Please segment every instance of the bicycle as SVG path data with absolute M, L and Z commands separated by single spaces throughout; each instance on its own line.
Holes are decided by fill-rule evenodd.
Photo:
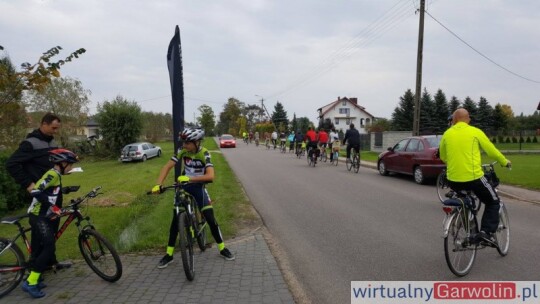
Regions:
M 336 166 L 338 165 L 339 157 L 339 151 L 335 150 L 331 152 L 333 155 L 331 163 Z
M 315 167 L 316 165 L 317 160 L 318 156 L 317 157 L 318 148 L 315 148 L 309 147 L 306 154 L 307 156 L 307 158 L 308 166 L 312 166 Z M 310 152 L 312 153 L 311 154 L 311 158 L 310 156 Z M 313 150 L 313 152 L 312 152 L 311 151 Z
M 267 150 L 271 149 L 270 148 L 270 142 L 267 138 L 267 140 L 265 140 L 265 145 Z
M 286 147 L 285 142 L 282 141 L 280 145 L 280 152 L 282 153 L 286 153 Z
M 352 161 L 350 158 L 347 158 L 346 163 L 347 170 L 350 171 L 354 168 L 355 173 L 358 173 L 359 171 L 360 163 L 360 159 L 359 152 L 357 152 L 353 147 L 351 150 L 352 157 Z
M 441 203 L 445 201 L 445 200 L 454 196 L 453 190 L 451 189 L 450 188 L 447 178 L 446 173 L 446 169 L 444 169 L 438 176 L 436 182 L 437 194 L 439 199 Z
M 60 217 L 67 217 L 55 236 L 56 240 L 60 238 L 69 225 L 75 220 L 78 231 L 79 229 L 78 243 L 81 254 L 88 265 L 96 274 L 104 280 L 110 282 L 116 282 L 122 277 L 122 264 L 119 255 L 115 249 L 107 239 L 97 232 L 89 217 L 82 214 L 80 210 L 80 204 L 99 195 L 101 187 L 96 187 L 85 195 L 76 199 L 72 199 L 67 207 L 61 209 Z M 2 218 L 0 223 L 14 225 L 18 227 L 18 234 L 14 237 L 10 239 L 4 238 L 0 238 L 0 298 L 12 291 L 15 287 L 19 285 L 27 271 L 30 272 L 30 263 L 26 260 L 24 255 L 16 242 L 21 236 L 29 257 L 31 250 L 30 243 L 26 233 L 31 232 L 31 227 L 25 228 L 21 222 L 24 219 L 29 217 L 28 213 L 21 215 Z M 79 186 L 63 187 L 67 190 L 65 193 L 78 191 Z
M 327 158 L 326 149 L 324 146 L 321 146 L 321 148 L 319 148 L 321 152 L 319 157 L 321 162 L 327 162 Z
M 450 190 L 450 198 L 443 201 L 443 210 L 445 213 L 445 218 L 443 222 L 443 230 L 445 257 L 449 269 L 457 276 L 462 277 L 468 274 L 472 268 L 476 255 L 478 249 L 483 249 L 487 247 L 494 247 L 502 257 L 508 254 L 510 242 L 510 230 L 508 213 L 504 203 L 500 200 L 499 219 L 499 224 L 495 233 L 496 244 L 484 242 L 476 243 L 472 241 L 474 237 L 479 231 L 477 215 L 482 203 L 469 191 L 456 191 Z M 498 179 L 496 176 L 493 165 L 497 162 L 482 165 L 486 177 L 495 189 L 498 184 Z
M 184 189 L 190 185 L 188 182 L 183 184 L 174 184 L 170 186 L 162 187 L 161 193 L 171 189 L 175 189 L 175 194 L 174 205 L 178 219 L 179 244 L 183 267 L 186 276 L 189 281 L 193 281 L 195 276 L 194 265 L 194 251 L 193 246 L 194 240 L 195 238 L 201 251 L 206 251 L 206 228 L 208 225 L 200 211 L 195 205 L 195 198 Z M 147 194 L 152 194 L 152 192 L 147 192 Z

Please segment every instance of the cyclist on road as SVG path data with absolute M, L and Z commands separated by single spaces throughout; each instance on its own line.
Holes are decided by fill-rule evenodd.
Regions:
M 476 243 L 483 241 L 493 244 L 497 242 L 492 234 L 498 229 L 500 201 L 496 192 L 484 176 L 482 167 L 481 150 L 485 151 L 489 156 L 495 159 L 503 166 L 510 166 L 511 162 L 495 147 L 487 137 L 484 132 L 477 128 L 469 125 L 470 121 L 469 112 L 465 109 L 461 108 L 456 110 L 453 114 L 452 126 L 444 133 L 440 143 L 440 158 L 447 164 L 447 177 L 450 186 L 454 191 L 469 190 L 473 191 L 480 201 L 485 204 L 485 208 L 481 223 L 480 233 L 474 236 L 472 241 Z
M 338 151 L 339 153 L 339 136 L 334 127 L 329 134 L 328 145 L 330 149 L 330 162 L 333 162 L 334 151 Z
M 319 136 L 318 143 L 321 153 L 326 153 L 326 149 L 328 142 L 329 137 L 327 132 L 326 132 L 324 128 L 321 128 L 319 131 Z
M 209 151 L 200 145 L 205 135 L 203 129 L 194 129 L 188 128 L 180 133 L 180 138 L 183 143 L 183 148 L 164 165 L 161 170 L 157 181 L 157 185 L 152 188 L 152 193 L 158 194 L 162 192 L 162 185 L 170 171 L 179 161 L 182 167 L 182 175 L 178 177 L 178 182 L 190 182 L 185 190 L 195 198 L 197 206 L 209 225 L 212 234 L 217 244 L 220 255 L 227 260 L 234 260 L 235 256 L 226 248 L 217 222 L 214 216 L 213 207 L 204 183 L 214 181 L 214 167 L 212 163 Z M 178 217 L 176 213 L 176 209 L 173 209 L 173 215 L 170 230 L 167 251 L 163 258 L 158 262 L 158 268 L 164 268 L 173 261 L 174 246 L 175 246 L 178 233 Z
M 254 134 L 255 145 L 256 143 L 257 147 L 259 144 L 260 136 L 258 131 L 257 130 Z
M 292 152 L 294 148 L 295 139 L 295 135 L 294 131 L 291 131 L 291 132 L 287 138 L 287 140 L 289 143 L 289 152 Z
M 274 130 L 271 135 L 272 145 L 273 143 L 273 148 L 275 149 L 277 145 L 277 138 L 278 136 L 277 131 Z
M 300 153 L 301 151 L 301 147 L 304 142 L 304 135 L 300 132 L 302 131 L 298 130 L 294 138 L 294 142 L 296 143 L 296 154 Z
M 347 159 L 351 159 L 350 156 L 350 152 L 353 147 L 358 154 L 360 153 L 360 135 L 358 131 L 355 127 L 353 123 L 350 124 L 350 129 L 346 131 L 343 141 L 344 146 L 347 142 L 346 153 L 346 155 Z
M 245 132 L 242 132 L 243 141 L 247 144 L 248 142 L 248 136 L 247 132 L 243 131 Z
M 28 293 L 34 298 L 40 298 L 46 295 L 41 289 L 47 287 L 44 283 L 40 281 L 41 275 L 54 262 L 56 249 L 55 242 L 56 242 L 55 235 L 57 230 L 55 224 L 55 220 L 59 220 L 63 198 L 61 188 L 62 190 L 61 176 L 70 173 L 74 163 L 78 162 L 78 158 L 76 154 L 66 149 L 56 149 L 49 151 L 49 161 L 54 164 L 53 168 L 48 170 L 35 184 L 30 194 L 33 198 L 32 202 L 28 210 L 29 218 L 29 222 L 32 228 L 32 241 L 31 249 L 33 260 L 31 264 L 31 271 L 28 277 L 24 282 L 22 286 L 22 290 Z
M 286 144 L 287 136 L 285 132 L 286 131 L 282 131 L 282 133 L 281 131 L 279 135 L 280 141 L 280 150 L 284 148 Z
M 307 148 L 309 152 L 308 157 L 312 158 L 313 153 L 315 153 L 315 161 L 316 163 L 316 159 L 319 157 L 318 142 L 318 136 L 316 132 L 314 131 L 312 127 L 309 127 L 307 132 L 305 136 L 305 140 L 307 141 L 306 149 Z

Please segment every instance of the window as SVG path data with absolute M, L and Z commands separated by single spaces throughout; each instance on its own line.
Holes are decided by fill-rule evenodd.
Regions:
M 361 118 L 360 121 L 360 126 L 363 127 L 364 127 L 364 118 Z
M 366 125 L 368 125 L 369 127 L 370 123 L 370 118 L 366 118 Z
M 408 139 L 405 139 L 401 141 L 396 144 L 393 149 L 395 151 L 401 151 L 405 150 L 406 145 L 408 141 Z
M 337 118 L 335 118 L 334 124 L 337 125 L 339 125 L 339 119 Z
M 418 145 L 420 141 L 417 139 L 411 139 L 406 149 L 407 152 L 417 152 L 418 150 Z
M 342 102 L 342 106 L 346 106 L 346 100 L 343 100 Z
M 348 114 L 350 113 L 350 109 L 348 108 L 339 108 L 339 114 Z

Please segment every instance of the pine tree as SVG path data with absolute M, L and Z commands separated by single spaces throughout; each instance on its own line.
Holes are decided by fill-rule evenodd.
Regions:
M 434 97 L 434 107 L 435 111 L 434 116 L 434 123 L 435 121 L 434 128 L 435 134 L 441 134 L 447 129 L 448 123 L 447 119 L 449 115 L 449 105 L 445 95 L 441 89 L 439 89 Z
M 278 101 L 275 106 L 274 108 L 274 112 L 272 114 L 272 118 L 271 116 L 272 121 L 276 127 L 286 129 L 288 126 L 288 120 L 286 111 L 284 109 L 283 105 Z M 278 131 L 287 131 L 281 129 Z
M 449 112 L 449 115 L 454 113 L 456 109 L 457 110 L 460 107 L 461 103 L 457 98 L 456 96 L 452 96 L 451 100 L 450 100 L 448 108 Z
M 497 103 L 493 111 L 493 125 L 492 123 L 493 130 L 499 134 L 502 134 L 507 129 L 508 123 L 508 118 L 503 109 L 500 103 Z
M 425 87 L 422 94 L 420 112 L 420 129 L 419 127 L 420 134 L 431 134 L 434 132 L 435 122 L 433 121 L 435 112 L 434 111 L 434 102 L 432 96 L 428 92 Z
M 492 122 L 493 114 L 493 108 L 489 104 L 486 98 L 482 97 L 481 96 L 478 105 L 476 123 L 477 127 L 481 129 L 485 132 L 488 133 L 492 133 L 488 131 L 493 131 L 493 120 Z
M 413 125 L 414 113 L 414 95 L 409 88 L 401 98 L 400 96 L 400 101 L 398 107 L 395 108 L 392 117 L 392 128 L 396 131 L 408 131 L 412 130 Z

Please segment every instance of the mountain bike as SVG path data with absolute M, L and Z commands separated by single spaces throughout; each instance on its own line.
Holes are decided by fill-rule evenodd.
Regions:
M 350 171 L 354 168 L 355 173 L 358 173 L 359 171 L 360 163 L 360 159 L 359 152 L 357 152 L 355 148 L 352 148 L 351 150 L 352 160 L 349 158 L 346 159 L 346 166 L 348 171 Z
M 185 189 L 194 183 L 183 183 L 181 184 L 174 184 L 170 186 L 162 187 L 162 193 L 168 190 L 175 189 L 175 194 L 174 205 L 178 219 L 179 244 L 183 267 L 186 276 L 189 281 L 193 281 L 195 276 L 194 263 L 194 245 L 195 239 L 198 244 L 200 251 L 206 251 L 206 227 L 209 226 L 196 205 L 194 197 L 185 190 Z M 147 194 L 152 194 L 152 192 L 147 192 Z
M 481 202 L 469 191 L 452 191 L 450 193 L 451 197 L 443 201 L 443 210 L 446 214 L 443 224 L 443 231 L 445 258 L 448 266 L 452 272 L 457 276 L 462 277 L 468 274 L 472 268 L 478 249 L 483 249 L 487 247 L 494 247 L 502 257 L 508 254 L 510 242 L 510 227 L 508 213 L 504 203 L 500 200 L 499 219 L 499 224 L 495 233 L 496 244 L 484 242 L 477 243 L 473 241 L 476 234 L 479 233 L 477 214 L 481 206 Z M 487 179 L 495 190 L 498 182 L 493 165 L 496 163 L 490 163 L 482 166 Z
M 319 149 L 317 148 L 313 148 L 310 146 L 309 148 L 308 146 L 307 154 L 306 152 L 307 158 L 308 166 L 312 166 L 315 167 L 317 162 Z M 310 155 L 310 151 L 314 151 L 311 153 L 311 157 Z
M 67 217 L 54 237 L 58 240 L 70 224 L 75 220 L 78 231 L 79 229 L 78 243 L 81 254 L 88 265 L 96 274 L 104 280 L 110 282 L 118 281 L 122 275 L 122 264 L 119 256 L 115 249 L 107 239 L 97 232 L 89 217 L 82 214 L 80 210 L 80 204 L 99 195 L 101 187 L 96 187 L 84 196 L 71 200 L 69 205 L 61 209 L 60 217 Z M 0 238 L 0 297 L 7 294 L 20 284 L 24 276 L 26 271 L 30 272 L 30 262 L 26 261 L 24 255 L 16 242 L 21 236 L 29 257 L 31 252 L 30 242 L 26 234 L 31 231 L 31 227 L 23 227 L 22 220 L 28 218 L 28 214 L 1 218 L 0 223 L 15 225 L 18 229 L 18 234 L 14 237 L 10 239 L 4 238 Z M 74 192 L 78 190 L 79 186 L 63 187 L 63 193 Z

